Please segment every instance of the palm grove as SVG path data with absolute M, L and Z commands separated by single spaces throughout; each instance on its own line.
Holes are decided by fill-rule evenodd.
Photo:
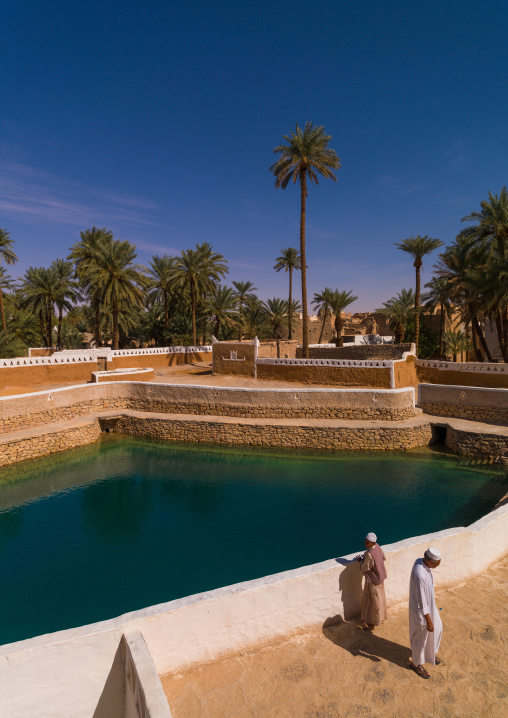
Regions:
M 6 270 L 17 261 L 9 231 L 0 228 L 0 355 L 4 357 L 25 354 L 27 346 L 82 348 L 87 333 L 98 347 L 109 343 L 113 348 L 207 344 L 213 334 L 219 339 L 260 339 L 294 338 L 295 326 L 301 321 L 303 356 L 308 356 L 308 321 L 306 239 L 305 231 L 308 184 L 318 184 L 318 175 L 336 181 L 333 171 L 342 165 L 323 128 L 309 123 L 284 137 L 285 143 L 273 149 L 279 159 L 269 168 L 275 176 L 275 187 L 285 189 L 291 180 L 300 185 L 300 248 L 285 247 L 276 259 L 274 269 L 288 275 L 288 297 L 259 300 L 253 281 L 234 281 L 230 287 L 222 283 L 228 273 L 228 261 L 206 241 L 175 256 L 153 256 L 148 267 L 136 263 L 136 246 L 115 238 L 110 230 L 95 227 L 82 231 L 65 259 L 57 259 L 48 267 L 31 267 L 15 282 Z M 478 210 L 462 219 L 469 224 L 439 256 L 431 281 L 424 286 L 428 291 L 421 294 L 421 274 L 424 258 L 444 245 L 440 240 L 422 235 L 411 236 L 395 244 L 411 257 L 415 271 L 415 289 L 403 289 L 376 310 L 387 316 L 396 342 L 415 341 L 421 357 L 438 352 L 455 360 L 460 353 L 473 349 L 477 360 L 492 359 L 483 331 L 484 320 L 494 321 L 504 361 L 508 361 L 508 194 L 504 186 L 499 195 L 490 194 Z M 349 290 L 325 287 L 311 301 L 321 320 L 320 343 L 326 323 L 332 321 L 337 345 L 342 345 L 343 311 L 358 298 Z M 441 323 L 438 337 L 419 325 L 421 313 L 440 311 Z M 294 272 L 300 272 L 301 301 L 294 298 Z M 459 321 L 464 330 L 452 325 L 452 317 Z

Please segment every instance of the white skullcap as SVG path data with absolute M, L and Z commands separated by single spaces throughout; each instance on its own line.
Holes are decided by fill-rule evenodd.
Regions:
M 425 551 L 425 556 L 429 559 L 433 561 L 437 561 L 441 560 L 441 553 L 438 549 L 431 547 L 430 547 Z
M 377 542 L 377 536 L 372 532 L 371 532 L 366 535 L 366 539 L 375 543 Z

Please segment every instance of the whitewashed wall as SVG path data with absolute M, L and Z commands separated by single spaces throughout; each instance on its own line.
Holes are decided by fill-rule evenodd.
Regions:
M 125 697 L 123 665 L 120 650 L 122 634 L 139 631 L 144 638 L 157 672 L 161 674 L 182 669 L 196 662 L 212 660 L 226 653 L 313 626 L 340 615 L 347 618 L 359 612 L 361 596 L 361 573 L 352 556 L 336 559 L 148 608 L 97 624 L 60 632 L 0 647 L 0 715 L 5 718 L 121 718 Z M 411 538 L 385 547 L 388 575 L 386 586 L 388 604 L 392 605 L 407 600 L 409 576 L 413 563 L 430 544 L 442 550 L 443 562 L 435 574 L 437 588 L 449 586 L 466 580 L 485 569 L 508 552 L 508 504 L 499 508 L 468 528 L 456 528 L 430 535 Z M 156 706 L 150 679 L 146 684 L 147 699 Z M 149 718 L 160 718 L 156 708 Z

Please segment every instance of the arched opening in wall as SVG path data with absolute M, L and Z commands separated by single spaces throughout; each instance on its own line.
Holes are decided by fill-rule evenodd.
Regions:
M 431 424 L 432 435 L 431 444 L 445 444 L 447 435 L 447 426 L 440 424 Z

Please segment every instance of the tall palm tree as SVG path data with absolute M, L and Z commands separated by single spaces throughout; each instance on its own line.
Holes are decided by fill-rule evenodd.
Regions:
M 375 310 L 387 316 L 391 328 L 394 333 L 394 338 L 395 344 L 401 344 L 403 340 L 407 324 L 410 318 L 414 313 L 414 307 L 415 301 L 413 289 L 402 289 L 400 293 L 383 304 L 382 308 Z
M 451 288 L 446 279 L 435 276 L 424 286 L 430 290 L 421 298 L 425 304 L 425 309 L 433 313 L 438 307 L 440 311 L 439 356 L 441 361 L 443 357 L 443 337 L 445 329 L 446 320 L 451 320 L 453 308 L 450 298 L 451 292 Z
M 307 177 L 311 183 L 318 184 L 318 173 L 336 182 L 336 178 L 332 171 L 341 167 L 339 158 L 334 150 L 328 147 L 331 137 L 325 134 L 324 127 L 307 122 L 303 130 L 296 124 L 295 132 L 282 136 L 287 143 L 274 148 L 274 153 L 281 154 L 279 158 L 270 168 L 276 178 L 275 187 L 285 189 L 292 178 L 294 184 L 299 180 L 301 196 L 300 223 L 300 248 L 303 324 L 302 328 L 303 338 L 303 357 L 308 359 L 308 325 L 307 302 L 305 227 L 306 219 Z
M 422 258 L 443 245 L 444 243 L 438 239 L 417 235 L 416 237 L 411 236 L 401 241 L 401 243 L 395 243 L 398 248 L 412 256 L 414 261 L 413 265 L 416 273 L 415 298 L 415 339 L 416 355 L 418 355 L 419 331 L 420 285 L 420 278 L 421 268 L 423 264 Z
M 239 341 L 242 342 L 242 333 L 244 313 L 243 309 L 245 304 L 246 305 L 257 297 L 254 293 L 258 288 L 254 286 L 253 282 L 233 281 L 234 292 L 235 294 L 239 309 Z
M 74 304 L 82 299 L 79 289 L 79 285 L 77 281 L 73 279 L 74 273 L 72 262 L 61 259 L 55 259 L 49 270 L 54 272 L 56 295 L 55 302 L 58 309 L 58 314 L 57 347 L 61 347 L 62 322 L 64 309 L 70 310 Z
M 100 293 L 95 285 L 89 281 L 89 268 L 93 265 L 95 253 L 100 252 L 113 242 L 113 234 L 109 229 L 93 227 L 90 229 L 85 230 L 80 233 L 80 240 L 74 243 L 69 254 L 68 259 L 74 262 L 77 277 L 87 293 L 95 314 L 94 323 L 94 327 L 95 343 L 97 347 L 102 346 L 101 329 L 101 317 L 102 301 Z
M 263 328 L 265 323 L 265 314 L 264 314 L 261 302 L 253 302 L 248 305 L 243 317 L 243 326 L 245 334 L 250 341 L 256 336 L 259 335 Z
M 336 335 L 335 342 L 337 347 L 343 347 L 343 338 L 342 334 L 343 328 L 343 320 L 341 314 L 345 308 L 358 299 L 358 297 L 352 295 L 352 291 L 340 291 L 336 289 L 330 294 L 330 308 L 334 316 L 334 324 Z
M 152 261 L 147 273 L 150 280 L 150 290 L 149 297 L 152 302 L 157 301 L 161 302 L 164 308 L 164 326 L 167 331 L 169 324 L 169 300 L 171 292 L 171 283 L 173 276 L 176 258 L 165 255 L 161 257 L 157 256 L 152 256 Z
M 53 344 L 52 340 L 53 318 L 54 307 L 58 297 L 57 282 L 57 278 L 54 269 L 41 267 L 37 268 L 30 267 L 25 273 L 20 290 L 21 294 L 20 307 L 23 309 L 28 308 L 34 313 L 39 315 L 42 333 L 46 335 L 46 345 L 51 348 Z
M 461 234 L 465 236 L 472 241 L 473 246 L 485 247 L 488 252 L 489 262 L 494 261 L 498 257 L 502 262 L 508 253 L 508 194 L 506 186 L 503 186 L 499 195 L 490 193 L 488 200 L 481 201 L 481 208 L 479 212 L 474 212 L 462 218 L 462 222 L 475 222 L 476 224 L 463 230 Z M 508 305 L 503 308 L 497 307 L 493 310 L 496 315 L 496 325 L 503 335 L 500 341 L 504 362 L 508 361 Z
M 322 339 L 327 318 L 330 314 L 331 301 L 333 294 L 333 289 L 327 287 L 320 293 L 315 293 L 312 303 L 318 311 L 318 316 L 322 318 L 322 323 L 318 343 L 321 344 Z
M 228 271 L 227 262 L 222 255 L 214 252 L 208 242 L 201 245 L 196 245 L 196 249 L 182 250 L 180 257 L 176 258 L 171 286 L 180 289 L 190 288 L 192 327 L 192 336 L 193 344 L 197 345 L 196 316 L 196 304 L 197 296 L 203 292 L 207 294 L 212 291 L 213 284 L 223 278 Z
M 0 260 L 3 259 L 6 264 L 14 264 L 18 259 L 16 255 L 12 250 L 13 242 L 8 231 L 5 229 L 0 229 Z M 6 322 L 3 301 L 2 289 L 0 287 L 0 312 L 3 331 L 6 331 Z
M 288 305 L 289 309 L 288 322 L 288 339 L 292 340 L 292 272 L 295 270 L 301 270 L 301 266 L 300 255 L 297 249 L 289 247 L 281 250 L 281 255 L 276 259 L 276 263 L 274 269 L 278 272 L 284 269 L 285 272 L 289 272 L 289 296 Z
M 273 339 L 278 340 L 280 329 L 287 324 L 287 320 L 289 309 L 287 300 L 276 298 L 266 300 L 263 304 L 263 312 L 266 325 L 271 328 L 273 335 Z
M 237 304 L 237 297 L 233 289 L 228 287 L 219 285 L 211 294 L 208 300 L 209 306 L 209 311 L 215 323 L 214 331 L 214 335 L 218 340 L 221 328 L 231 328 L 237 324 L 237 316 L 236 312 Z
M 97 287 L 97 295 L 107 308 L 111 311 L 112 327 L 113 349 L 119 349 L 119 314 L 122 304 L 143 306 L 144 294 L 143 290 L 146 286 L 147 281 L 144 267 L 132 263 L 136 257 L 135 247 L 127 241 L 115 240 L 95 247 L 91 250 L 90 259 L 87 263 L 85 273 L 85 281 L 91 286 Z

